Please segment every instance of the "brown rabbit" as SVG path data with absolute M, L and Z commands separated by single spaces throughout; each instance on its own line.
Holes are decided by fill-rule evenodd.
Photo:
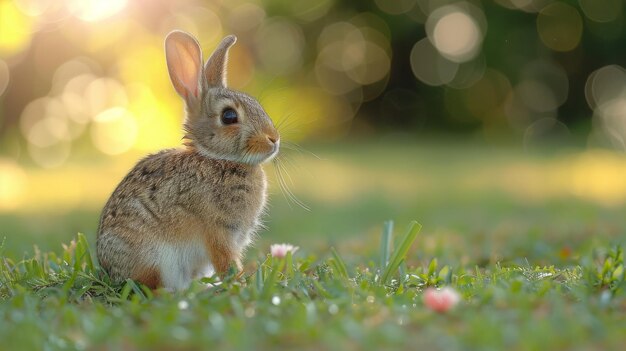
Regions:
M 194 37 L 181 31 L 172 31 L 165 40 L 166 59 L 170 77 L 176 91 L 184 99 L 187 111 L 184 126 L 186 141 L 183 148 L 165 150 L 143 158 L 119 184 L 104 207 L 100 220 L 97 238 L 97 253 L 101 265 L 116 282 L 130 277 L 152 288 L 163 287 L 174 290 L 187 288 L 192 279 L 210 275 L 214 272 L 223 275 L 233 263 L 241 271 L 243 252 L 253 239 L 266 203 L 266 177 L 260 164 L 273 158 L 279 151 L 279 135 L 267 114 L 254 98 L 226 87 L 226 67 L 228 50 L 236 41 L 236 37 L 231 35 L 224 38 L 203 67 L 201 49 Z

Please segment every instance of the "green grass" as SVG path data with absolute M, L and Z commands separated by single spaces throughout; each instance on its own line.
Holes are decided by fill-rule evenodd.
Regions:
M 238 280 L 231 276 L 219 285 L 205 285 L 216 281 L 210 278 L 195 282 L 189 290 L 174 294 L 159 290 L 154 292 L 130 280 L 120 286 L 112 285 L 93 259 L 87 240 L 81 234 L 59 254 L 38 252 L 35 256 L 17 262 L 3 256 L 0 269 L 0 335 L 6 350 L 119 349 L 259 349 L 284 348 L 336 350 L 427 347 L 431 349 L 618 349 L 624 343 L 626 299 L 622 250 L 618 247 L 597 249 L 567 267 L 536 267 L 525 265 L 452 266 L 433 258 L 427 266 L 406 266 L 405 258 L 421 226 L 413 223 L 393 252 L 383 243 L 381 252 L 390 262 L 382 266 L 371 261 L 349 266 L 336 250 L 326 257 L 264 258 L 253 273 Z M 422 303 L 422 291 L 429 286 L 451 286 L 461 293 L 462 300 L 455 310 L 441 315 L 431 311 Z
M 302 157 L 295 162 L 312 173 L 313 179 L 294 171 L 295 192 L 313 209 L 309 212 L 289 206 L 275 189 L 268 218 L 268 228 L 247 255 L 246 274 L 242 280 L 228 279 L 223 284 L 207 288 L 212 279 L 197 282 L 187 291 L 174 294 L 150 291 L 130 281 L 115 287 L 99 269 L 91 251 L 99 208 L 86 208 L 66 214 L 25 212 L 0 215 L 0 236 L 6 236 L 0 256 L 0 350 L 31 350 L 96 349 L 120 350 L 267 349 L 340 350 L 360 349 L 505 350 L 609 350 L 622 348 L 626 338 L 626 297 L 622 249 L 626 244 L 626 203 L 607 204 L 565 192 L 549 194 L 554 184 L 537 184 L 538 193 L 548 195 L 536 198 L 502 185 L 513 169 L 537 169 L 538 180 L 551 179 L 544 167 L 567 164 L 579 154 L 571 150 L 539 155 L 480 147 L 393 144 L 382 142 L 315 149 L 324 160 Z M 451 286 L 463 296 L 457 308 L 443 315 L 430 311 L 421 300 L 427 286 Z M 274 259 L 267 257 L 269 244 L 284 241 L 301 247 L 293 257 Z M 342 190 L 332 182 L 363 174 L 343 197 L 323 198 Z M 319 175 L 317 169 L 330 163 L 335 165 Z M 533 190 L 522 176 L 519 186 Z M 86 233 L 69 243 L 78 230 Z M 409 225 L 415 218 L 423 227 Z

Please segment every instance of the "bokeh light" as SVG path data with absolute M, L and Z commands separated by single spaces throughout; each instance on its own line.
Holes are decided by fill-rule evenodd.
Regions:
M 66 162 L 70 155 L 71 149 L 71 145 L 69 142 L 62 140 L 57 140 L 48 144 L 40 143 L 40 144 L 29 142 L 28 149 L 29 155 L 36 164 L 44 168 L 54 168 L 62 166 Z M 46 146 L 39 146 L 44 145 Z
M 615 65 L 609 65 L 600 68 L 592 72 L 587 79 L 585 86 L 585 95 L 590 108 L 595 109 L 607 102 L 623 96 L 626 92 L 624 89 L 626 88 L 626 71 L 621 66 Z
M 318 46 L 320 50 L 316 62 L 315 71 L 319 84 L 331 93 L 336 95 L 347 94 L 362 86 L 376 83 L 384 79 L 389 73 L 391 61 L 387 36 L 375 28 L 362 24 L 364 16 L 358 16 L 352 19 L 354 23 L 348 22 L 339 22 L 325 27 L 318 39 Z M 370 17 L 366 18 L 375 22 L 377 18 Z
M 540 81 L 524 80 L 515 86 L 505 102 L 505 112 L 511 126 L 519 131 L 524 131 L 534 122 L 543 118 L 555 118 L 557 114 L 555 110 L 557 104 L 554 95 L 546 85 Z
M 449 60 L 440 55 L 436 49 L 426 37 L 416 43 L 413 47 L 410 54 L 410 60 L 411 68 L 415 77 L 426 84 L 433 86 L 437 86 L 449 83 L 453 80 L 459 68 L 459 64 Z
M 114 107 L 103 111 L 94 117 L 94 123 L 91 128 L 91 136 L 95 146 L 101 151 L 106 154 L 115 155 L 122 153 L 130 149 L 135 142 L 137 135 L 137 126 L 134 117 L 124 107 Z
M 479 56 L 474 59 L 466 62 L 460 63 L 457 71 L 454 78 L 451 82 L 447 84 L 450 87 L 461 90 L 470 88 L 482 78 L 486 71 L 487 67 L 486 60 L 484 56 Z
M 289 7 L 292 12 L 293 16 L 304 21 L 311 22 L 323 18 L 330 10 L 334 4 L 335 4 L 336 0 L 319 0 L 317 1 L 291 1 L 287 2 Z
M 600 118 L 602 128 L 609 139 L 615 148 L 626 152 L 626 96 L 621 96 L 620 98 L 614 99 L 607 102 L 600 106 L 596 111 L 597 118 Z
M 253 3 L 245 3 L 234 7 L 230 14 L 228 22 L 229 26 L 238 31 L 245 32 L 257 29 L 263 22 L 266 17 L 266 11 L 260 6 Z
M 188 32 L 200 38 L 202 44 L 214 46 L 218 43 L 223 32 L 222 20 L 214 10 L 212 6 L 199 6 L 193 3 L 181 3 L 181 6 L 173 10 L 172 16 L 169 16 L 164 19 L 162 25 L 164 34 L 173 28 L 183 28 Z M 239 23 L 248 19 L 248 17 L 234 19 Z M 257 23 L 258 20 L 253 20 L 251 24 Z M 162 40 L 162 38 L 156 38 L 154 39 Z
M 602 135 L 604 139 L 608 140 L 613 147 L 620 150 L 626 151 L 626 71 L 623 67 L 616 65 L 607 65 L 591 73 L 588 78 L 585 87 L 585 94 L 588 104 L 594 111 L 595 133 Z
M 170 84 L 163 51 L 163 39 L 170 30 L 181 29 L 197 36 L 206 59 L 220 39 L 231 33 L 239 36 L 229 54 L 228 86 L 258 97 L 289 142 L 318 142 L 397 131 L 411 139 L 432 131 L 462 133 L 493 142 L 518 143 L 530 149 L 559 139 L 577 145 L 624 150 L 625 130 L 626 62 L 624 1 L 614 0 L 498 0 L 494 1 L 374 0 L 370 4 L 349 0 L 293 1 L 198 1 L 154 2 L 119 0 L 0 0 L 0 150 L 13 175 L 39 168 L 61 172 L 84 159 L 110 164 L 120 159 L 133 160 L 148 152 L 181 145 L 184 104 Z M 66 203 L 78 203 L 82 195 L 73 196 Z
M 300 28 L 296 25 L 290 22 L 283 20 L 276 20 L 268 23 L 261 27 L 257 34 L 257 51 L 259 56 L 260 62 L 266 70 L 273 74 L 290 74 L 301 67 L 302 63 L 302 57 L 304 46 L 304 36 Z
M 598 22 L 608 22 L 616 20 L 622 12 L 623 7 L 624 3 L 622 0 L 579 0 L 580 5 L 582 10 L 587 17 L 592 20 Z
M 561 142 L 565 141 L 571 134 L 569 128 L 563 123 L 554 118 L 548 118 L 543 118 L 536 121 L 529 125 L 524 132 L 523 143 L 526 149 L 546 147 L 546 145 L 557 145 Z
M 443 56 L 450 60 L 457 62 L 465 62 L 475 57 L 479 52 L 483 34 L 477 22 L 469 11 L 458 5 L 451 5 L 449 6 L 444 6 L 432 12 L 426 23 L 426 27 L 429 38 L 431 42 Z M 467 8 L 473 5 L 460 3 Z M 480 13 L 477 9 L 473 13 Z
M 533 13 L 538 12 L 553 0 L 496 0 L 497 3 L 507 8 L 521 10 L 526 12 Z
M 568 51 L 572 50 L 578 46 L 581 39 L 583 28 L 583 24 L 582 19 L 577 9 L 563 2 L 555 2 L 542 9 L 537 17 L 537 30 L 542 41 L 548 48 L 557 51 Z
M 560 106 L 565 103 L 569 95 L 569 80 L 567 74 L 562 66 L 552 61 L 544 60 L 537 60 L 527 63 L 522 72 L 522 76 L 525 81 L 540 82 L 542 86 L 537 89 L 546 89 L 544 101 L 541 101 L 542 97 L 538 96 L 527 101 L 528 106 L 540 112 L 555 110 Z M 540 94 L 537 92 L 529 92 L 529 94 Z
M 123 10 L 127 3 L 127 0 L 68 0 L 68 8 L 73 15 L 84 21 L 93 22 L 103 20 L 116 14 Z

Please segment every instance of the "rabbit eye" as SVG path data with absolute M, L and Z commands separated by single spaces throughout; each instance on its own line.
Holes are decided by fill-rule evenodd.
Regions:
M 238 122 L 238 115 L 236 111 L 230 108 L 226 108 L 222 113 L 221 119 L 222 123 L 226 125 L 233 124 Z

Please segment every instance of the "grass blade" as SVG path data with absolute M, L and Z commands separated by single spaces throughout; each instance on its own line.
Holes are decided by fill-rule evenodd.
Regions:
M 120 295 L 120 300 L 124 301 L 127 300 L 133 288 L 130 282 L 132 281 L 129 279 L 128 279 L 123 287 L 121 292 Z
M 76 252 L 78 257 L 79 255 L 79 247 L 80 249 L 80 257 L 76 258 L 86 262 L 86 267 L 88 272 L 94 272 L 94 265 L 89 244 L 84 234 L 78 232 L 77 239 L 77 248 Z
M 277 265 L 272 259 L 271 264 L 271 271 L 269 275 L 266 279 L 263 284 L 263 291 L 262 296 L 267 298 L 273 293 L 277 280 L 279 272 L 283 270 L 285 264 L 285 260 L 279 259 Z
M 337 272 L 340 276 L 346 279 L 350 278 L 349 277 L 347 269 L 344 260 L 340 257 L 338 253 L 334 247 L 331 247 L 331 252 L 333 256 Z
M 288 251 L 285 260 L 286 258 L 286 263 L 285 274 L 287 279 L 289 279 L 293 278 L 294 273 L 293 266 L 293 256 L 292 251 Z
M 387 220 L 389 221 L 385 221 L 381 241 L 380 266 L 379 266 L 381 271 L 385 269 L 385 268 L 389 263 L 389 259 L 391 252 L 393 229 L 393 224 L 394 224 L 392 220 Z
M 257 291 L 259 292 L 263 291 L 263 272 L 262 268 L 263 262 L 259 262 L 258 265 L 255 278 L 256 279 L 256 283 Z
M 382 284 L 387 284 L 392 276 L 398 269 L 401 263 L 404 259 L 410 248 L 412 244 L 416 238 L 422 227 L 418 222 L 412 221 L 408 230 L 397 250 L 394 251 L 393 255 L 390 260 L 390 263 L 386 267 L 383 273 L 381 281 Z

